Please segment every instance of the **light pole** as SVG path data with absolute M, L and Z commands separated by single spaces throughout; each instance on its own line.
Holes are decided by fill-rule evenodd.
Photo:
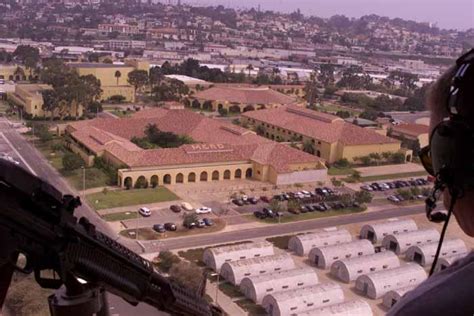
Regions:
M 139 218 L 140 214 L 139 213 L 141 212 L 137 211 L 136 226 L 136 239 L 137 243 L 139 239 L 138 240 L 139 232 Z
M 83 175 L 82 179 L 83 181 L 83 199 L 85 199 L 85 188 L 86 190 L 85 186 L 86 188 L 85 181 L 85 166 L 81 166 L 82 171 Z

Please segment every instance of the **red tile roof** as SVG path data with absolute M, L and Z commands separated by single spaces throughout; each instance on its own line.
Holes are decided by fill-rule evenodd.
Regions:
M 251 104 L 289 104 L 297 102 L 295 98 L 266 87 L 230 87 L 220 86 L 218 87 L 213 87 L 209 89 L 195 93 L 194 98 L 202 100 L 219 101 L 227 101 L 232 103 Z
M 409 135 L 417 137 L 420 135 L 429 133 L 429 127 L 426 125 L 409 123 L 405 124 L 395 125 L 392 127 L 393 131 L 400 133 Z
M 307 109 L 295 106 L 286 106 L 281 108 L 246 112 L 242 114 L 245 117 L 259 121 L 304 135 L 308 137 L 329 143 L 339 142 L 345 145 L 361 145 L 390 143 L 395 143 L 400 141 L 379 134 L 374 131 L 367 129 L 348 123 L 336 116 Z
M 123 162 L 130 167 L 168 166 L 188 164 L 226 162 L 248 162 L 252 161 L 271 166 L 278 172 L 289 172 L 291 164 L 310 163 L 319 163 L 321 159 L 285 145 L 279 144 L 259 136 L 252 132 L 241 127 L 211 119 L 188 110 L 171 110 L 156 108 L 138 112 L 130 118 L 116 119 L 97 119 L 69 124 L 68 130 L 74 138 L 96 153 L 105 150 Z M 144 136 L 144 128 L 151 123 L 155 123 L 160 130 L 172 132 L 181 135 L 185 134 L 191 136 L 199 144 L 184 145 L 178 148 L 143 150 L 128 140 L 135 136 Z

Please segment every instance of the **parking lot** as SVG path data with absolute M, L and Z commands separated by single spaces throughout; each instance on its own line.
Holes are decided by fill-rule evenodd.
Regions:
M 426 198 L 429 194 L 432 187 L 432 182 L 430 182 L 426 179 L 422 178 L 411 178 L 411 179 L 377 182 L 364 183 L 360 185 L 360 189 L 372 193 L 377 198 L 385 198 L 389 201 L 395 203 L 403 202 L 406 200 L 420 200 Z

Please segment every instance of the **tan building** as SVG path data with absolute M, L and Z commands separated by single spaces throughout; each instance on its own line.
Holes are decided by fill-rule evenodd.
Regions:
M 83 107 L 81 106 L 64 109 L 65 113 L 60 113 L 61 109 L 58 108 L 54 113 L 50 113 L 43 111 L 43 99 L 42 92 L 46 90 L 52 89 L 52 87 L 48 85 L 40 84 L 17 84 L 15 87 L 15 92 L 8 94 L 8 99 L 17 105 L 22 107 L 25 112 L 33 117 L 48 117 L 52 114 L 53 117 L 62 116 L 81 117 L 83 114 Z
M 101 95 L 101 100 L 106 100 L 113 96 L 119 95 L 124 97 L 127 102 L 135 102 L 135 94 L 134 87 L 128 83 L 128 74 L 136 68 L 130 65 L 118 65 L 102 63 L 71 63 L 67 65 L 76 70 L 80 76 L 92 75 L 99 79 L 101 83 L 102 94 Z
M 289 96 L 269 88 L 270 87 L 242 86 L 217 86 L 206 90 L 195 93 L 192 97 L 190 105 L 194 108 L 201 108 L 207 110 L 212 110 L 216 111 L 222 109 L 226 109 L 230 112 L 244 112 L 269 108 L 276 108 L 285 105 L 297 103 L 296 97 Z
M 13 64 L 9 64 L 5 65 L 4 64 L 0 64 L 0 79 L 14 81 L 25 81 L 31 79 L 37 79 L 38 75 L 30 76 L 29 70 L 25 70 L 25 68 L 21 66 Z
M 78 122 L 68 125 L 66 131 L 70 136 L 69 148 L 80 155 L 91 166 L 95 156 L 100 156 L 116 166 L 125 167 L 118 170 L 118 181 L 121 187 L 135 185 L 139 179 L 153 185 L 231 180 L 248 178 L 278 184 L 284 184 L 325 181 L 327 176 L 327 170 L 322 160 L 316 157 L 282 144 L 271 141 L 241 127 L 208 118 L 188 110 L 155 108 L 138 112 L 131 118 L 115 119 L 100 119 Z M 135 137 L 143 137 L 147 124 L 155 124 L 160 130 L 190 137 L 197 143 L 182 146 L 178 148 L 165 148 L 144 150 L 138 147 L 129 140 Z
M 395 125 L 391 127 L 391 136 L 397 138 L 404 138 L 410 142 L 416 143 L 418 141 L 421 148 L 427 146 L 429 142 L 429 127 L 426 125 L 417 124 L 409 123 L 403 124 Z
M 355 157 L 365 156 L 371 153 L 396 152 L 400 150 L 400 141 L 381 135 L 373 130 L 360 127 L 346 122 L 342 119 L 336 116 L 307 109 L 296 106 L 286 106 L 275 109 L 269 109 L 244 113 L 242 116 L 242 121 L 255 128 L 259 134 L 276 141 L 293 142 L 299 142 L 312 145 L 312 150 L 316 156 L 320 157 L 331 163 L 343 158 L 353 161 Z

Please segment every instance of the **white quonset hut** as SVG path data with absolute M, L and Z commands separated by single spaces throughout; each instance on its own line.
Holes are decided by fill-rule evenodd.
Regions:
M 343 291 L 339 285 L 333 282 L 330 283 L 320 284 L 299 289 L 269 294 L 264 297 L 261 304 L 270 316 L 291 315 L 300 312 L 306 311 L 320 307 L 341 303 L 344 301 L 344 296 Z
M 415 284 L 410 286 L 404 287 L 396 290 L 392 290 L 386 293 L 383 297 L 383 305 L 388 308 L 390 308 L 394 305 L 407 293 L 415 288 Z
M 390 234 L 397 234 L 404 233 L 412 231 L 419 229 L 418 228 L 414 220 L 409 219 L 407 220 L 388 220 L 388 221 L 371 224 L 367 224 L 362 227 L 360 233 L 360 239 L 369 239 L 372 243 L 377 244 L 381 243 L 384 237 Z
M 398 268 L 397 268 L 375 272 L 360 276 L 356 279 L 356 289 L 362 292 L 366 296 L 372 299 L 378 299 L 390 291 L 418 284 L 426 279 L 427 275 L 425 271 L 421 266 L 414 264 L 407 264 Z
M 348 231 L 344 229 L 339 230 L 327 231 L 323 231 L 305 234 L 294 236 L 289 240 L 288 246 L 289 250 L 294 251 L 297 255 L 302 256 L 307 255 L 312 248 L 333 245 L 342 243 L 346 243 L 352 241 L 352 236 Z
M 340 260 L 334 262 L 331 267 L 331 274 L 343 282 L 348 283 L 357 279 L 361 275 L 377 271 L 385 270 L 400 267 L 400 262 L 397 256 L 392 252 L 386 251 L 369 255 Z
M 265 295 L 277 292 L 292 290 L 318 284 L 318 277 L 313 268 L 300 268 L 299 269 L 280 271 L 255 276 L 245 277 L 240 284 L 240 290 L 246 297 L 257 303 L 260 303 Z
M 436 252 L 438 246 L 438 242 L 431 243 L 413 246 L 407 249 L 406 254 L 406 259 L 409 261 L 413 261 L 423 266 L 429 265 L 433 263 Z M 444 240 L 442 247 L 441 246 L 440 258 L 453 255 L 466 253 L 467 249 L 465 243 L 460 239 L 452 239 L 448 240 Z
M 417 230 L 405 233 L 397 234 L 393 234 L 385 236 L 382 241 L 382 245 L 384 248 L 394 252 L 398 255 L 405 253 L 408 248 L 414 245 L 418 245 L 435 242 L 439 242 L 440 234 L 436 229 L 426 229 L 424 230 Z
M 352 242 L 322 247 L 317 247 L 312 249 L 309 254 L 309 258 L 310 262 L 314 263 L 317 267 L 325 269 L 330 267 L 332 263 L 338 260 L 367 255 L 374 254 L 375 250 L 371 242 L 367 240 L 358 240 Z
M 278 271 L 290 270 L 295 268 L 295 264 L 290 255 L 286 254 L 274 255 L 261 257 L 238 260 L 224 263 L 221 268 L 220 273 L 223 278 L 235 285 L 239 285 L 243 278 L 251 276 L 255 276 Z
M 208 248 L 204 251 L 203 256 L 203 261 L 207 266 L 217 272 L 225 262 L 235 261 L 238 260 L 256 257 L 261 257 L 275 254 L 273 244 L 266 241 L 262 242 L 248 243 L 218 247 Z
M 441 271 L 447 268 L 453 264 L 454 262 L 464 258 L 467 256 L 467 253 L 461 253 L 463 254 L 458 254 L 444 257 L 439 259 L 435 267 L 435 272 Z
M 373 315 L 370 305 L 364 300 L 353 300 L 345 302 L 319 308 L 300 313 L 292 314 L 294 316 L 369 316 Z

